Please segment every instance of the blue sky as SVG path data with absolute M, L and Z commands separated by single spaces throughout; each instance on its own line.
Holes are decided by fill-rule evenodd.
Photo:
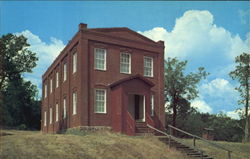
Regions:
M 202 112 L 218 113 L 220 110 L 232 117 L 237 116 L 234 110 L 238 108 L 237 103 L 238 94 L 233 89 L 237 84 L 228 77 L 228 72 L 234 68 L 234 58 L 244 51 L 249 53 L 250 39 L 250 2 L 227 1 L 219 2 L 198 2 L 194 1 L 188 2 L 154 2 L 146 1 L 132 2 L 134 1 L 86 2 L 76 1 L 70 2 L 66 1 L 42 2 L 37 1 L 33 2 L 12 2 L 0 1 L 0 35 L 10 33 L 23 34 L 27 37 L 31 46 L 31 50 L 37 52 L 40 59 L 37 66 L 34 70 L 34 74 L 25 74 L 25 77 L 38 85 L 41 92 L 41 76 L 54 59 L 76 32 L 79 22 L 87 23 L 89 28 L 112 27 L 128 27 L 154 40 L 164 40 L 166 46 L 165 57 L 177 57 L 182 60 L 189 60 L 187 71 L 195 71 L 197 67 L 202 66 L 212 74 L 199 85 L 200 97 L 192 101 L 192 105 Z

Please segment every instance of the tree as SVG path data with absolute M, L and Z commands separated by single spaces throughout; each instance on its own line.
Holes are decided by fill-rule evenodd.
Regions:
M 249 134 L 249 117 L 248 113 L 249 109 L 249 94 L 250 88 L 249 90 L 250 82 L 250 54 L 248 53 L 242 53 L 242 54 L 236 57 L 235 60 L 236 65 L 235 70 L 231 71 L 229 74 L 233 80 L 238 80 L 240 84 L 240 86 L 235 88 L 240 94 L 241 98 L 238 102 L 240 104 L 246 105 L 245 106 L 245 121 L 244 140 L 245 142 L 250 141 Z
M 32 68 L 36 67 L 36 62 L 38 59 L 35 52 L 30 51 L 28 47 L 31 46 L 27 43 L 27 39 L 22 35 L 19 36 L 11 34 L 6 34 L 8 35 L 3 35 L 0 39 L 0 125 L 9 126 L 19 126 L 20 124 L 24 124 L 30 128 L 34 127 L 40 127 L 35 125 L 40 125 L 40 102 L 35 99 L 37 95 L 37 88 L 28 81 L 23 80 L 22 74 L 26 72 L 32 72 Z
M 169 102 L 170 104 L 168 108 L 173 110 L 173 114 L 172 125 L 176 127 L 176 119 L 178 112 L 179 109 L 185 106 L 188 106 L 188 101 L 198 97 L 198 92 L 197 85 L 203 78 L 205 79 L 208 74 L 205 70 L 205 69 L 201 67 L 199 68 L 197 73 L 192 73 L 192 72 L 186 75 L 184 73 L 187 62 L 188 61 L 180 61 L 176 58 L 168 58 L 165 62 L 165 96 L 166 102 Z
M 18 77 L 8 83 L 6 90 L 4 92 L 4 98 L 3 102 L 4 104 L 4 108 L 6 111 L 4 121 L 5 126 L 16 127 L 20 127 L 18 126 L 23 125 L 27 128 L 34 129 L 39 129 L 40 123 L 40 101 L 37 101 L 35 97 L 37 97 L 37 93 L 38 91 L 36 86 L 34 85 L 29 81 L 25 81 L 20 77 Z
M 0 90 L 1 92 L 6 88 L 8 81 L 12 80 L 17 76 L 25 72 L 32 72 L 32 67 L 33 69 L 36 65 L 36 61 L 38 60 L 35 53 L 29 50 L 28 47 L 30 46 L 27 42 L 27 38 L 26 38 L 22 35 L 19 36 L 11 34 L 6 34 L 8 35 L 3 35 L 0 39 Z

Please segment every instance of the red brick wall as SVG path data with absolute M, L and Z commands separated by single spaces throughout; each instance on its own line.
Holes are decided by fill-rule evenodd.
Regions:
M 111 99 L 109 84 L 121 79 L 134 75 L 139 74 L 143 75 L 143 56 L 148 56 L 153 58 L 154 77 L 145 77 L 156 85 L 151 90 L 155 94 L 155 112 L 158 119 L 157 127 L 162 127 L 165 121 L 164 114 L 164 107 L 163 92 L 164 86 L 163 79 L 163 72 L 164 46 L 160 43 L 153 43 L 147 40 L 143 42 L 143 38 L 140 37 L 136 38 L 130 34 L 128 36 L 130 40 L 121 39 L 108 34 L 95 32 L 87 30 L 82 30 L 77 33 L 48 69 L 43 76 L 43 84 L 47 83 L 48 87 L 48 96 L 42 100 L 42 118 L 41 129 L 45 132 L 54 132 L 62 128 L 63 122 L 62 115 L 63 117 L 63 100 L 65 96 L 67 100 L 67 118 L 65 122 L 64 128 L 74 127 L 82 125 L 83 126 L 111 126 L 113 117 L 111 113 L 113 99 Z M 94 113 L 94 88 L 105 88 L 107 91 L 107 114 L 100 114 Z M 107 51 L 107 70 L 105 71 L 94 70 L 94 48 L 105 48 Z M 120 52 L 127 52 L 131 54 L 132 63 L 131 74 L 126 74 L 120 73 Z M 72 94 L 75 90 L 77 93 L 77 114 L 72 116 Z M 77 52 L 77 72 L 72 75 L 72 56 L 75 49 Z M 63 83 L 63 66 L 64 62 L 67 62 L 67 80 Z M 59 78 L 59 87 L 55 89 L 55 77 L 56 69 L 60 71 Z M 53 124 L 49 125 L 49 109 L 50 105 L 53 109 Z M 55 122 L 56 112 L 56 108 L 55 108 L 57 101 L 59 105 L 59 122 Z M 49 79 L 53 76 L 53 85 L 54 89 L 52 94 L 49 93 L 50 89 L 50 83 Z M 44 127 L 44 111 L 47 110 L 47 127 Z M 124 33 L 118 34 L 121 38 L 124 34 Z M 138 41 L 139 42 L 133 41 L 133 38 Z

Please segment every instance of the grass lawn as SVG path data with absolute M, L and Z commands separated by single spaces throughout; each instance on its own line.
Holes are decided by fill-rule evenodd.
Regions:
M 43 159 L 89 159 L 189 159 L 188 157 L 174 149 L 168 149 L 168 146 L 161 142 L 157 139 L 153 137 L 148 136 L 142 137 L 131 137 L 115 133 L 105 132 L 98 132 L 86 135 L 58 134 L 43 134 L 38 131 L 25 131 L 5 130 L 0 131 L 0 158 L 3 159 L 38 159 L 36 158 Z
M 222 146 L 227 149 L 232 151 L 231 155 L 231 159 L 250 159 L 250 143 L 244 143 L 230 142 L 216 141 L 212 141 Z M 203 150 L 210 156 L 215 158 L 216 159 L 227 159 L 228 157 L 227 151 L 222 150 L 218 148 L 211 146 L 210 145 L 199 140 L 196 140 L 196 146 L 201 148 Z M 191 145 L 193 144 L 193 140 L 191 139 L 185 139 L 185 141 L 183 141 L 189 145 Z

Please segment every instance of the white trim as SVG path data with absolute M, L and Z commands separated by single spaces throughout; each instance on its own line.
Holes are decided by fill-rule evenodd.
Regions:
M 44 126 L 47 126 L 47 114 L 45 110 L 44 113 Z
M 58 108 L 59 110 L 58 106 L 59 107 L 57 102 L 56 107 L 56 123 L 58 121 L 59 117 L 59 111 Z
M 67 63 L 65 62 L 63 66 L 63 81 L 66 81 L 67 79 Z
M 72 63 L 73 67 L 71 68 L 73 68 L 72 73 L 73 75 L 77 70 L 77 52 L 74 52 L 73 55 L 73 60 L 72 58 L 73 62 Z
M 47 96 L 47 84 L 45 84 L 44 87 L 44 98 L 48 97 Z
M 143 73 L 145 77 L 153 77 L 154 74 L 153 69 L 154 61 L 153 63 L 153 58 L 152 57 L 144 56 L 143 61 L 143 67 L 144 71 L 143 69 L 144 73 Z M 146 75 L 145 72 L 145 59 L 151 59 L 151 75 Z
M 95 113 L 99 113 L 106 114 L 107 113 L 106 108 L 107 103 L 106 105 L 107 102 L 107 93 L 106 89 L 95 89 L 94 104 L 94 111 Z M 103 112 L 101 111 L 97 111 L 96 98 L 96 92 L 97 90 L 102 91 L 104 91 L 104 109 L 103 107 L 104 111 Z
M 145 94 L 143 97 L 143 117 L 142 121 L 145 122 Z
M 106 71 L 106 62 L 107 64 L 106 60 L 106 56 L 107 52 L 106 49 L 98 48 L 94 48 L 94 67 L 97 71 L 98 70 Z M 96 55 L 98 50 L 100 50 L 104 51 L 104 59 L 98 59 L 100 60 L 104 60 L 104 66 L 103 67 L 105 68 L 97 68 L 97 60 Z
M 50 124 L 52 124 L 53 120 L 53 112 L 51 107 L 50 109 Z
M 154 102 L 154 95 L 152 93 L 151 98 L 151 116 L 154 116 L 154 107 L 155 109 Z
M 73 115 L 76 115 L 77 113 L 77 93 L 75 92 L 73 92 L 72 97 L 73 101 L 72 99 L 73 111 Z
M 65 120 L 66 117 L 66 112 L 67 114 L 66 110 L 67 112 L 66 104 L 67 106 L 66 102 L 66 98 L 64 98 L 63 101 L 63 109 L 64 107 L 63 112 L 63 117 Z
M 122 52 L 120 54 L 120 73 L 131 74 L 131 54 L 130 53 Z M 128 59 L 129 61 L 128 66 L 129 64 L 128 72 L 122 72 L 122 63 L 121 58 L 122 60 L 122 55 L 129 55 L 129 59 Z M 126 64 L 128 63 L 123 63 Z

